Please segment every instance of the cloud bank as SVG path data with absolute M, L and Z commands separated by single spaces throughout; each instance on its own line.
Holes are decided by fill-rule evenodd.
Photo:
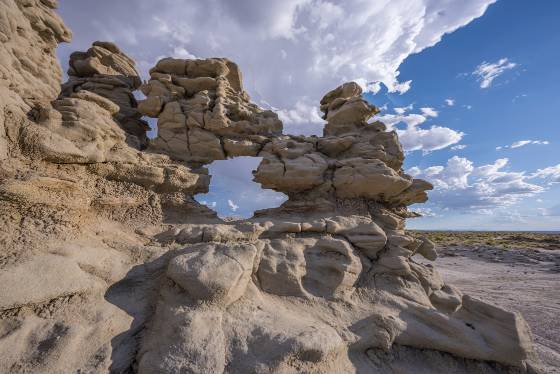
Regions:
M 271 0 L 266 2 L 255 0 L 162 0 L 157 2 L 150 0 L 120 1 L 99 0 L 94 2 L 61 0 L 60 12 L 74 32 L 74 42 L 69 46 L 62 46 L 58 53 L 65 64 L 71 51 L 87 48 L 96 38 L 114 41 L 136 60 L 144 75 L 160 56 L 193 57 L 228 57 L 237 62 L 245 75 L 246 89 L 256 102 L 264 101 L 285 112 L 290 125 L 304 133 L 318 133 L 321 129 L 315 116 L 309 113 L 309 105 L 317 106 L 321 95 L 344 81 L 355 80 L 374 93 L 381 88 L 380 82 L 391 92 L 407 92 L 412 82 L 399 80 L 399 66 L 407 57 L 439 42 L 444 34 L 449 33 L 479 17 L 494 0 L 383 0 L 377 1 L 355 0 Z M 305 125 L 312 130 L 301 130 Z
M 560 170 L 558 166 L 539 170 L 530 176 L 523 172 L 504 171 L 509 162 L 507 158 L 498 159 L 492 164 L 475 167 L 474 163 L 466 158 L 455 156 L 448 160 L 446 166 L 433 166 L 423 169 L 414 166 L 407 171 L 412 176 L 425 179 L 434 184 L 434 190 L 430 195 L 430 202 L 443 208 L 463 211 L 475 211 L 480 214 L 491 209 L 500 208 L 513 205 L 525 198 L 530 197 L 545 191 L 545 187 L 535 183 L 535 178 L 550 180 L 560 176 Z

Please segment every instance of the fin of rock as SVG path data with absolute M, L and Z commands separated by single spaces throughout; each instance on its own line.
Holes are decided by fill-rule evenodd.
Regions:
M 472 298 L 442 280 L 434 268 L 417 263 L 412 257 L 417 254 L 434 261 L 438 255 L 431 241 L 410 236 L 406 231 L 407 205 L 424 202 L 431 184 L 406 175 L 402 169 L 404 155 L 395 132 L 388 132 L 383 124 L 371 119 L 379 110 L 363 99 L 359 85 L 349 81 L 325 95 L 319 104 L 327 123 L 322 137 L 284 136 L 279 116 L 252 103 L 244 89 L 238 65 L 227 59 L 186 60 L 162 59 L 151 71 L 150 80 L 142 86 L 132 60 L 113 43 L 95 42 L 88 51 L 71 54 L 69 81 L 60 86 L 60 69 L 54 53 L 57 45 L 72 36 L 55 12 L 56 0 L 4 0 L 0 8 L 0 264 L 0 372 L 109 372 L 170 373 L 323 372 L 327 373 L 438 372 L 525 372 L 537 364 L 530 332 L 521 316 Z M 253 177 L 265 187 L 286 193 L 290 198 L 280 207 L 257 212 L 251 219 L 226 223 L 192 197 L 207 190 L 210 178 L 204 164 L 238 155 L 263 157 Z M 142 115 L 158 118 L 158 138 L 148 142 Z M 139 87 L 147 97 L 137 104 L 132 93 Z

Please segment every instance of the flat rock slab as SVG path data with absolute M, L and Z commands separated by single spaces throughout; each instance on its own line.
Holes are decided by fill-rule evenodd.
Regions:
M 61 256 L 47 254 L 35 257 L 30 261 L 0 271 L 0 310 L 10 309 L 26 305 L 43 303 L 58 297 L 66 296 L 86 292 L 95 287 L 96 282 L 94 278 L 82 270 L 75 260 Z
M 547 373 L 560 373 L 560 273 L 558 265 L 560 261 L 560 250 L 545 250 L 515 249 L 503 250 L 495 247 L 477 248 L 456 246 L 442 249 L 435 264 L 442 275 L 444 280 L 458 287 L 465 293 L 506 309 L 520 312 L 530 326 L 536 342 L 537 351 L 546 366 Z

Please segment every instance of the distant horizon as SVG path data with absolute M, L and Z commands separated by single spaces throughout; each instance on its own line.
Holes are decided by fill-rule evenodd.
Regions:
M 407 229 L 407 231 L 415 231 L 424 232 L 422 231 L 431 232 L 480 232 L 499 233 L 501 232 L 506 233 L 510 232 L 519 233 L 530 233 L 553 234 L 560 234 L 560 231 L 550 231 L 528 230 L 480 230 L 458 229 Z

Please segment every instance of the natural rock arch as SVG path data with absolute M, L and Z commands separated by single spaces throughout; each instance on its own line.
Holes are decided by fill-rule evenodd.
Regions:
M 261 162 L 261 157 L 240 156 L 221 160 L 217 160 L 206 166 L 209 170 L 210 182 L 207 193 L 195 194 L 195 199 L 202 204 L 207 206 L 218 213 L 219 217 L 230 220 L 235 219 L 250 218 L 259 210 L 279 207 L 288 198 L 285 194 L 264 188 L 254 180 L 253 172 Z

